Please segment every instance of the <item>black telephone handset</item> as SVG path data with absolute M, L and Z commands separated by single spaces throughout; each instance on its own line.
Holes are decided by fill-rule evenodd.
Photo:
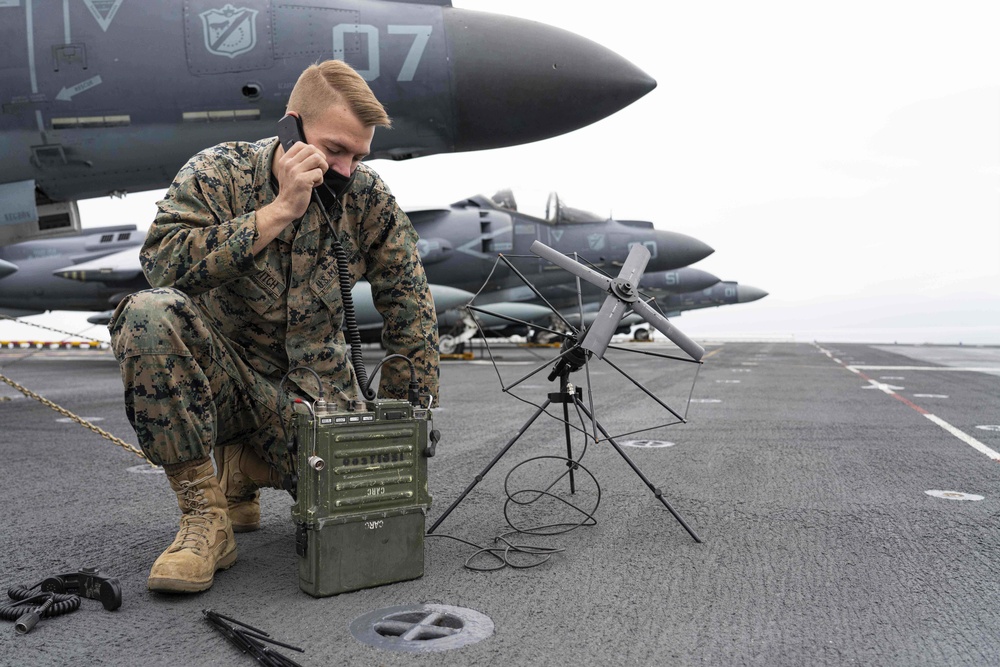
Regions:
M 278 122 L 278 136 L 282 147 L 286 152 L 291 149 L 295 142 L 300 141 L 307 144 L 302 127 L 301 120 L 298 116 L 288 114 L 282 117 Z

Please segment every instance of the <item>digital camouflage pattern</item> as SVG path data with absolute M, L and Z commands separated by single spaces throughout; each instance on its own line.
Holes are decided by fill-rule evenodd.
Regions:
M 289 226 L 255 257 L 251 251 L 256 238 L 256 210 L 274 200 L 270 166 L 278 142 L 275 138 L 254 142 L 231 142 L 211 147 L 193 157 L 180 171 L 162 201 L 139 256 L 152 289 L 131 295 L 120 305 L 111 322 L 112 339 L 125 381 L 127 410 L 144 451 L 156 462 L 169 463 L 207 456 L 211 447 L 250 437 L 253 445 L 275 464 L 288 458 L 271 451 L 280 432 L 278 385 L 291 368 L 308 367 L 322 378 L 326 400 L 342 404 L 359 394 L 342 325 L 344 314 L 331 229 L 314 203 L 299 222 Z M 417 234 L 383 181 L 372 169 L 362 163 L 347 194 L 327 211 L 346 254 L 351 283 L 363 278 L 371 283 L 373 300 L 384 321 L 382 340 L 387 354 L 400 354 L 414 360 L 421 393 L 438 397 L 437 325 L 433 302 L 417 250 Z M 410 377 L 408 364 L 398 359 L 387 362 L 379 372 L 379 397 L 405 398 Z M 294 371 L 282 386 L 312 400 L 320 395 L 311 372 Z M 240 402 L 255 400 L 260 416 L 236 418 Z

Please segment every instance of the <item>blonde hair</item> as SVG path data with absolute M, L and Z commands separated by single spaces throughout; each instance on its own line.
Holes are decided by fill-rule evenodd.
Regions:
M 291 92 L 286 109 L 298 112 L 301 117 L 316 117 L 334 104 L 345 103 L 365 126 L 391 127 L 391 120 L 365 80 L 349 65 L 338 60 L 328 60 L 311 65 L 301 74 Z

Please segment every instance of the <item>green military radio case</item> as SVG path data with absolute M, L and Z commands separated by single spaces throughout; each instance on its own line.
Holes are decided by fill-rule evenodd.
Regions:
M 364 411 L 330 412 L 318 401 L 313 414 L 295 414 L 292 425 L 297 461 L 296 501 L 291 510 L 295 522 L 300 588 L 311 596 L 322 597 L 422 577 L 424 568 L 425 515 L 431 504 L 427 481 L 427 458 L 433 455 L 438 433 L 429 428 L 432 412 L 400 400 L 379 400 L 366 402 Z

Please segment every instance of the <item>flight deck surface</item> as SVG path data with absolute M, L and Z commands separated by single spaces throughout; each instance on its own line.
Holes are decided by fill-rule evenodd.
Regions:
M 76 612 L 43 620 L 28 634 L 16 634 L 12 623 L 0 624 L 0 663 L 16 665 L 254 665 L 206 622 L 201 610 L 213 608 L 305 649 L 304 655 L 277 648 L 303 665 L 987 665 L 1000 663 L 1000 585 L 996 576 L 1000 547 L 1000 348 L 772 342 L 703 342 L 708 352 L 691 393 L 694 365 L 610 350 L 608 358 L 688 421 L 615 439 L 702 540 L 694 540 L 607 442 L 589 443 L 582 462 L 601 486 L 595 525 L 552 537 L 514 536 L 511 541 L 564 549 L 536 568 L 478 572 L 463 566 L 476 549 L 446 537 L 427 538 L 424 576 L 418 579 L 317 600 L 299 590 L 290 497 L 283 491 L 264 491 L 262 530 L 236 535 L 240 559 L 204 594 L 165 597 L 146 591 L 148 568 L 176 533 L 177 507 L 163 474 L 101 435 L 4 384 L 0 385 L 2 448 L 0 587 L 27 586 L 54 575 L 94 566 L 121 582 L 123 605 L 113 613 L 87 599 Z M 432 524 L 504 447 L 536 409 L 504 393 L 489 357 L 479 350 L 473 360 L 443 363 L 441 407 L 433 414 L 442 439 L 429 465 Z M 124 414 L 120 376 L 111 352 L 98 350 L 0 351 L 0 374 L 134 446 L 137 442 Z M 360 642 L 351 633 L 352 622 L 379 610 L 422 603 L 473 610 L 493 621 L 493 634 L 453 650 L 394 651 Z M 510 529 L 504 518 L 504 481 L 511 469 L 531 457 L 566 455 L 562 424 L 544 417 L 534 423 L 435 531 L 485 546 Z M 594 414 L 614 434 L 673 419 L 605 362 L 591 363 Z M 508 347 L 495 351 L 501 377 L 509 384 L 558 351 Z M 563 461 L 527 463 L 510 476 L 532 488 L 559 474 Z M 533 402 L 559 387 L 540 373 L 521 383 L 516 393 Z M 586 509 L 596 501 L 594 481 L 580 470 L 575 501 Z M 548 507 L 541 514 L 577 522 L 581 516 Z M 668 353 L 677 349 L 653 343 L 625 346 Z M 574 454 L 583 451 L 582 437 L 573 431 Z M 571 380 L 585 386 L 583 370 Z

